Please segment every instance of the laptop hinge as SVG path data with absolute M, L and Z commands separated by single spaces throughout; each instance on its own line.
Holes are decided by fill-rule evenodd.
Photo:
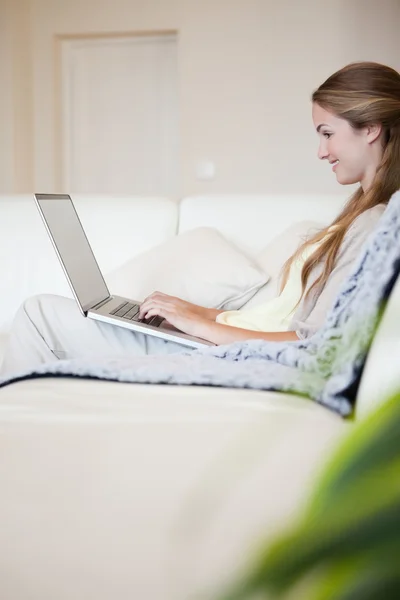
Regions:
M 98 309 L 112 299 L 112 297 L 110 296 L 106 298 L 92 306 L 89 310 L 96 310 Z

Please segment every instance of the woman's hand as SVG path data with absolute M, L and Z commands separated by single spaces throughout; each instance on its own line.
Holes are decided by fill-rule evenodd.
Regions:
M 156 291 L 146 298 L 141 305 L 139 314 L 141 318 L 147 318 L 146 313 L 155 306 L 162 306 L 171 310 L 173 306 L 176 310 L 183 311 L 189 311 L 201 318 L 214 321 L 219 313 L 224 312 L 216 309 L 207 308 L 185 301 L 177 297 L 172 296 Z
M 185 301 L 179 298 L 158 292 L 155 292 L 144 300 L 140 307 L 139 316 L 142 319 L 148 319 L 154 316 L 159 316 L 165 319 L 171 325 L 175 328 L 185 333 L 198 337 L 203 337 L 205 330 L 205 325 L 211 320 L 215 320 L 216 315 L 220 312 L 213 309 L 208 309 Z

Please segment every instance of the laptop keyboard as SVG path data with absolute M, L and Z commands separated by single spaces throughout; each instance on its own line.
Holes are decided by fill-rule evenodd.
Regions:
M 154 327 L 158 327 L 164 319 L 158 316 L 151 317 L 150 319 L 139 319 L 139 313 L 140 305 L 128 302 L 123 302 L 112 311 L 110 311 L 110 314 L 116 316 L 129 320 L 138 322 L 150 325 Z

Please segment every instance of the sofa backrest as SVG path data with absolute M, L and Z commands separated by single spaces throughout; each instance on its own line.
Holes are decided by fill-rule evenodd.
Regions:
M 290 226 L 301 221 L 310 220 L 325 224 L 329 224 L 339 212 L 349 195 L 336 195 L 296 194 L 282 195 L 276 194 L 254 195 L 232 195 L 189 196 L 183 199 L 180 204 L 179 233 L 201 226 L 209 226 L 217 228 L 225 237 L 251 256 L 255 256 L 274 238 Z
M 29 296 L 40 293 L 62 294 L 71 298 L 71 292 L 33 199 L 33 195 L 2 195 L 0 199 L 0 270 L 1 274 L 0 283 L 1 304 L 0 319 L 0 332 L 8 328 L 19 305 Z M 74 202 L 100 267 L 104 274 L 123 264 L 128 259 L 176 235 L 178 219 L 178 204 L 167 198 L 82 195 L 73 195 Z
M 398 278 L 385 309 L 382 318 L 370 349 L 361 380 L 357 395 L 356 406 L 356 419 L 362 419 L 388 398 L 392 393 L 400 391 L 400 278 Z

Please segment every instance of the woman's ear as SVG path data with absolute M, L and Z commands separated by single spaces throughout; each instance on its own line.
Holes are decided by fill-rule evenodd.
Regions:
M 373 143 L 380 135 L 382 131 L 382 125 L 380 124 L 371 124 L 366 127 L 367 136 L 367 140 L 369 143 Z

